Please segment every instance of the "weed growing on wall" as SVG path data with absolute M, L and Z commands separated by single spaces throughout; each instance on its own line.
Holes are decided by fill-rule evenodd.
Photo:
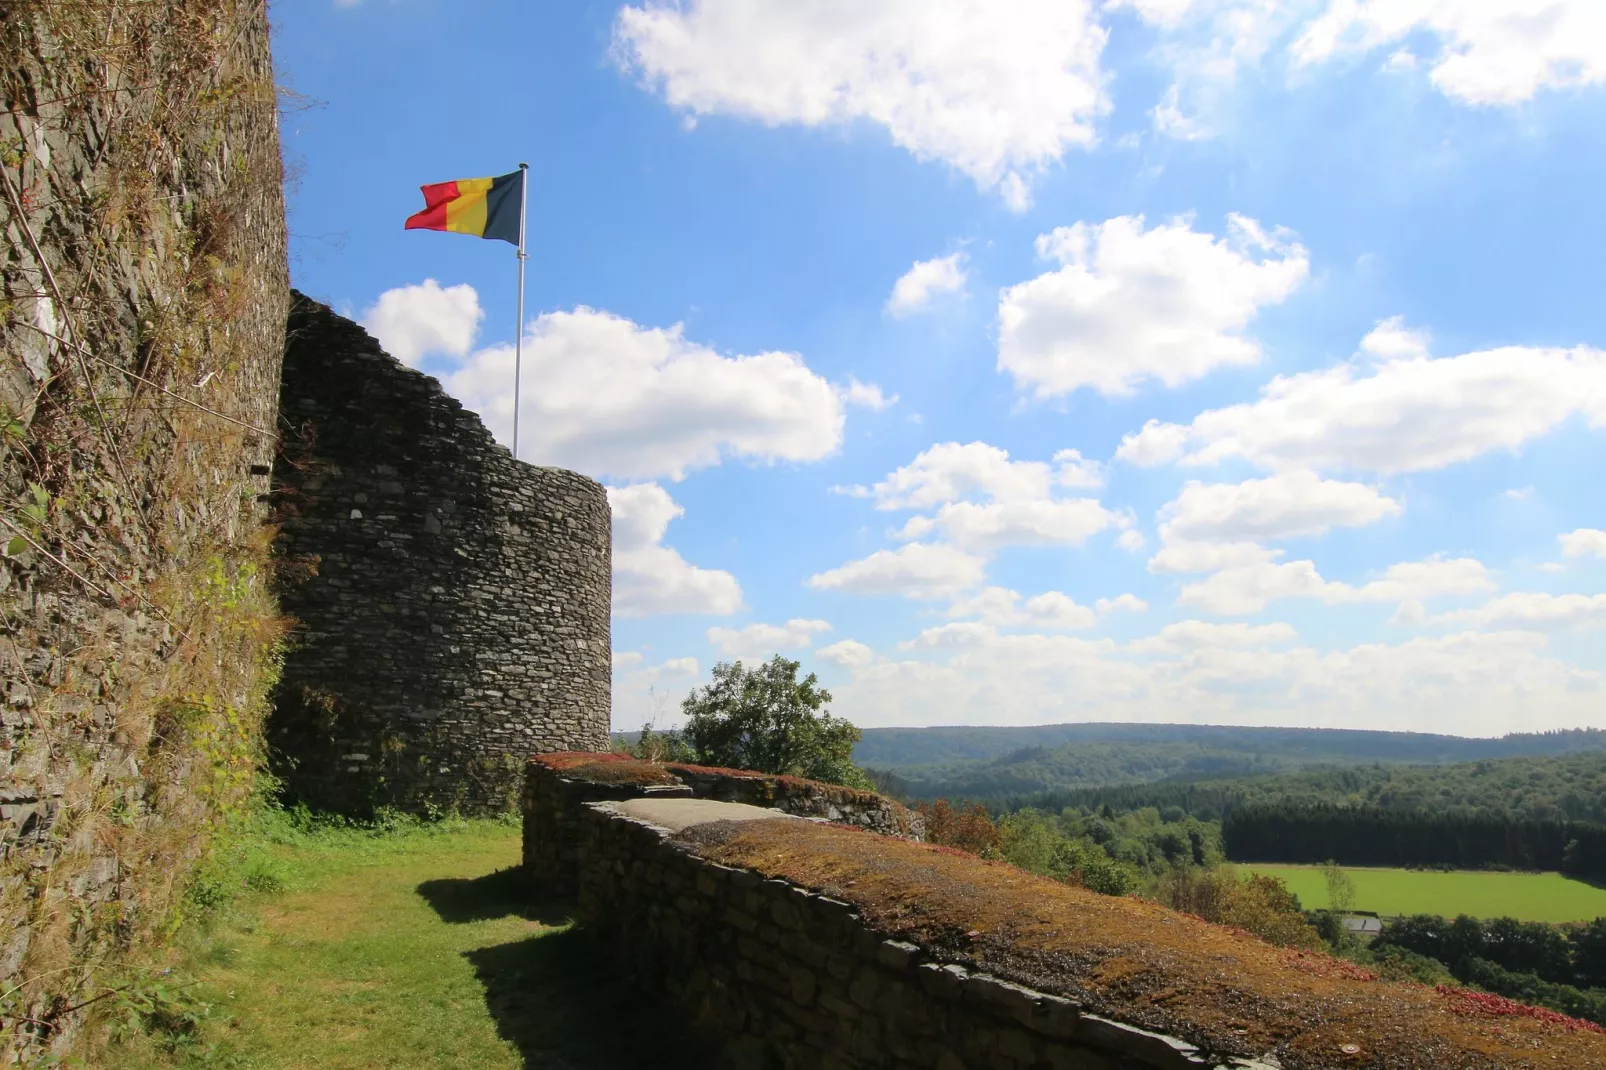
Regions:
M 258 763 L 266 693 L 277 672 L 282 627 L 267 577 L 271 538 L 261 507 L 273 451 L 277 372 L 288 293 L 274 97 L 263 0 L 156 0 L 73 4 L 12 0 L 0 14 L 0 221 L 7 235 L 0 257 L 0 658 L 5 686 L 0 754 L 0 978 L 0 1036 L 13 1052 L 64 1049 L 82 1012 L 128 1006 L 143 950 L 170 934 L 196 900 L 182 894 L 219 834 L 246 818 Z M 171 1001 L 151 990 L 145 1014 L 167 1015 Z

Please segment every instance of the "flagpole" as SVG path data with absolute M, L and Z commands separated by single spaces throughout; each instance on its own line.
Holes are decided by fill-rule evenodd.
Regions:
M 521 173 L 521 200 L 518 254 L 518 270 L 517 327 L 515 337 L 515 377 L 512 446 L 513 458 L 518 459 L 518 440 L 522 351 L 522 338 L 524 314 L 526 239 L 528 164 L 522 161 L 519 165 Z

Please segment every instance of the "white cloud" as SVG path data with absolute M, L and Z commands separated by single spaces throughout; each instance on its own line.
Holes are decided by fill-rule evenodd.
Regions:
M 845 412 L 837 392 L 793 353 L 775 352 L 727 357 L 685 338 L 682 327 L 646 328 L 615 315 L 579 306 L 575 311 L 546 313 L 532 323 L 525 337 L 522 375 L 521 458 L 619 478 L 681 477 L 690 469 L 718 464 L 728 456 L 763 462 L 819 460 L 836 450 L 842 439 Z M 482 416 L 500 440 L 510 437 L 514 352 L 510 344 L 479 350 L 443 379 L 448 391 Z
M 832 626 L 824 620 L 790 619 L 783 625 L 756 623 L 737 629 L 714 627 L 707 630 L 706 638 L 726 656 L 751 663 L 767 660 L 776 654 L 810 647 L 816 635 L 830 631 Z
M 1111 599 L 1098 599 L 1094 606 L 1101 616 L 1114 612 L 1143 612 L 1149 609 L 1148 603 L 1134 595 L 1126 592 Z
M 902 317 L 927 308 L 934 295 L 963 292 L 966 282 L 966 271 L 963 265 L 964 257 L 962 253 L 954 253 L 949 256 L 916 262 L 895 284 L 885 307 L 886 312 L 895 317 Z
M 1100 462 L 1082 457 L 1080 451 L 1073 449 L 1064 449 L 1054 453 L 1053 462 L 1056 467 L 1055 483 L 1060 486 L 1075 488 L 1094 489 L 1102 487 L 1106 478 L 1104 466 Z
M 1281 302 L 1306 279 L 1310 266 L 1304 249 L 1281 231 L 1267 232 L 1252 219 L 1230 214 L 1226 238 L 1195 232 L 1186 218 L 1145 229 L 1143 216 L 1121 216 L 1096 225 L 1078 223 L 1037 238 L 1039 256 L 1058 261 L 1062 267 L 1004 290 L 1000 296 L 998 370 L 1010 372 L 1019 388 L 1031 388 L 1039 398 L 1064 395 L 1086 386 L 1110 396 L 1128 395 L 1150 379 L 1172 388 L 1193 381 L 1220 367 L 1256 363 L 1261 348 L 1242 333 L 1261 308 Z
M 1142 550 L 1146 545 L 1146 539 L 1142 533 L 1135 528 L 1129 528 L 1121 533 L 1116 540 L 1116 547 L 1129 552 L 1136 552 Z
M 360 321 L 390 354 L 409 367 L 417 367 L 423 357 L 432 354 L 461 358 L 468 354 L 473 345 L 484 314 L 475 289 L 467 283 L 444 288 L 432 278 L 421 283 L 387 290 L 361 314 Z
M 853 3 L 799 3 L 794 0 L 687 0 L 673 5 L 657 1 L 620 8 L 614 26 L 615 56 L 676 108 L 692 115 L 733 115 L 765 123 L 816 126 L 866 120 L 884 127 L 894 142 L 920 158 L 942 160 L 970 176 L 981 189 L 1000 188 L 1008 205 L 1019 210 L 1029 203 L 1028 179 L 1074 146 L 1089 146 L 1095 141 L 1094 119 L 1107 108 L 1099 59 L 1108 34 L 1098 25 L 1091 0 L 952 0 L 940 4 L 919 0 L 859 0 Z
M 865 408 L 875 411 L 883 411 L 898 402 L 898 394 L 887 395 L 878 385 L 862 383 L 856 377 L 850 377 L 849 382 L 845 387 L 840 386 L 836 388 L 837 393 L 845 405 Z
M 963 445 L 951 442 L 934 445 L 872 487 L 841 488 L 844 493 L 874 499 L 878 510 L 934 510 L 931 515 L 911 517 L 896 536 L 914 540 L 939 533 L 963 549 L 984 551 L 1008 545 L 1080 544 L 1098 531 L 1130 525 L 1130 519 L 1107 509 L 1094 498 L 1055 498 L 1055 487 L 1093 487 L 1103 482 L 1102 466 L 1069 449 L 1058 451 L 1051 462 L 1013 461 L 1005 450 L 978 441 Z
M 1233 484 L 1207 484 L 1190 480 L 1177 497 L 1159 510 L 1161 542 L 1256 542 L 1322 534 L 1335 527 L 1365 526 L 1403 513 L 1403 505 L 1368 485 L 1323 479 L 1312 472 L 1296 470 Z
M 980 585 L 986 572 L 983 558 L 943 544 L 911 543 L 894 550 L 879 550 L 863 558 L 811 576 L 807 584 L 814 589 L 839 590 L 856 594 L 888 594 L 926 600 L 950 598 Z
M 1262 389 L 1259 400 L 1200 413 L 1188 426 L 1151 421 L 1123 441 L 1115 456 L 1141 466 L 1177 461 L 1189 465 L 1210 465 L 1237 457 L 1265 469 L 1345 469 L 1392 473 L 1437 469 L 1498 449 L 1513 450 L 1580 414 L 1593 426 L 1606 426 L 1606 352 L 1585 347 L 1568 350 L 1512 346 L 1438 359 L 1422 356 L 1400 356 L 1366 369 L 1351 361 L 1323 370 L 1276 377 Z
M 1558 536 L 1565 557 L 1593 556 L 1606 558 L 1606 531 L 1596 529 L 1580 528 L 1568 533 L 1564 533 Z
M 1056 480 L 1081 480 L 1087 464 L 1075 450 L 1063 450 L 1055 455 L 1059 470 L 1044 461 L 1011 461 L 1008 451 L 979 441 L 962 445 L 956 442 L 935 444 L 870 488 L 852 488 L 849 493 L 875 499 L 877 510 L 916 510 L 968 499 L 983 498 L 998 501 L 1029 501 L 1049 498 Z
M 1223 623 L 1189 620 L 1166 625 L 1155 635 L 1128 643 L 1126 649 L 1134 653 L 1170 653 L 1214 648 L 1257 647 L 1290 643 L 1298 638 L 1296 629 L 1284 622 L 1255 625 L 1239 622 Z
M 1218 542 L 1196 543 L 1173 541 L 1162 546 L 1148 563 L 1148 570 L 1155 574 L 1215 572 L 1220 570 L 1272 562 L 1284 555 L 1282 550 L 1272 550 L 1250 542 Z
M 1588 595 L 1573 593 L 1558 595 L 1535 592 L 1515 592 L 1492 600 L 1476 608 L 1449 612 L 1433 617 L 1431 622 L 1437 624 L 1467 624 L 1487 628 L 1514 628 L 1540 630 L 1559 628 L 1586 628 L 1606 626 L 1606 594 Z
M 995 586 L 985 588 L 974 596 L 955 601 L 948 611 L 948 616 L 957 618 L 974 617 L 990 627 L 1030 627 L 1049 630 L 1078 630 L 1090 628 L 1096 624 L 1097 616 L 1093 609 L 1080 605 L 1062 592 L 1050 591 L 1029 598 L 1022 604 L 1019 592 Z
M 1534 486 L 1530 485 L 1519 488 L 1508 488 L 1502 492 L 1502 496 L 1512 501 L 1525 501 L 1533 498 L 1537 492 Z
M 969 550 L 986 551 L 1012 545 L 1082 545 L 1092 534 L 1130 522 L 1125 517 L 1107 509 L 1094 499 L 1067 499 L 1063 500 L 1014 501 L 982 503 L 960 502 L 945 504 L 931 517 L 912 517 L 896 534 L 901 539 L 916 539 L 939 533 L 956 545 Z
M 1426 358 L 1430 356 L 1429 346 L 1432 336 L 1425 330 L 1406 327 L 1403 316 L 1395 316 L 1382 321 L 1361 340 L 1360 351 L 1379 361 L 1386 361 L 1408 358 Z
M 736 578 L 727 572 L 700 568 L 687 563 L 677 551 L 661 544 L 670 523 L 685 511 L 656 483 L 607 488 L 612 515 L 613 612 L 618 616 L 633 617 L 670 613 L 730 614 L 742 607 L 742 593 Z
M 1090 720 L 1323 726 L 1488 735 L 1602 724 L 1606 683 L 1601 674 L 1572 666 L 1547 650 L 1545 635 L 1526 631 L 1474 632 L 1320 652 L 1305 646 L 1285 646 L 1290 637 L 1278 627 L 1273 633 L 1180 631 L 1147 653 L 1132 652 L 1105 640 L 1062 635 L 998 634 L 981 625 L 952 625 L 929 632 L 906 647 L 908 655 L 865 662 L 848 684 L 833 688 L 835 711 L 862 726 L 948 724 L 1036 724 Z
M 1345 52 L 1367 51 L 1395 44 L 1421 32 L 1437 36 L 1442 51 L 1429 62 L 1431 82 L 1444 94 L 1463 103 L 1475 105 L 1510 105 L 1531 99 L 1542 90 L 1606 84 L 1606 5 L 1594 0 L 1332 0 L 1327 11 L 1304 31 L 1291 50 L 1297 63 L 1314 64 Z
M 611 658 L 611 667 L 616 672 L 622 669 L 629 669 L 639 665 L 643 661 L 644 655 L 638 651 L 613 651 Z
M 816 654 L 817 658 L 850 668 L 869 666 L 874 660 L 873 650 L 867 645 L 856 640 L 848 639 L 817 649 Z
M 1226 568 L 1200 582 L 1183 587 L 1177 603 L 1221 615 L 1245 615 L 1259 612 L 1271 601 L 1292 598 L 1314 598 L 1329 604 L 1421 600 L 1437 597 L 1474 594 L 1494 589 L 1486 568 L 1479 562 L 1469 558 L 1447 559 L 1438 557 L 1393 565 L 1378 579 L 1358 586 L 1324 580 L 1309 559 L 1283 563 L 1262 562 Z

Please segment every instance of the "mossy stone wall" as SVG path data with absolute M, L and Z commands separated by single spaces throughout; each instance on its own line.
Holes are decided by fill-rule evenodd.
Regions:
M 70 1048 L 89 1002 L 140 975 L 143 950 L 164 937 L 181 916 L 187 880 L 219 828 L 241 812 L 251 792 L 279 622 L 267 579 L 266 509 L 288 288 L 281 167 L 266 4 L 260 0 L 189 0 L 115 4 L 10 0 L 0 7 L 0 506 L 0 972 L 0 1049 L 16 1057 Z

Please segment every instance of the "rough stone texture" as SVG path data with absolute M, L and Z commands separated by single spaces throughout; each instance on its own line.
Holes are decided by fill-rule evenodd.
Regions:
M 866 926 L 850 905 L 759 874 L 710 862 L 694 854 L 664 828 L 628 816 L 617 803 L 582 803 L 578 813 L 578 918 L 602 941 L 619 967 L 645 988 L 665 993 L 722 1052 L 722 1065 L 740 1070 L 812 1070 L 819 1067 L 852 1068 L 1035 1070 L 1193 1070 L 1213 1066 L 1269 1069 L 1270 1064 L 1211 1057 L 1186 1042 L 1083 1012 L 1077 1003 L 938 960 L 918 945 L 886 939 Z
M 610 712 L 610 512 L 603 486 L 576 473 L 517 462 L 436 380 L 401 365 L 359 326 L 298 294 L 290 316 L 280 405 L 287 430 L 275 471 L 277 503 L 283 518 L 278 548 L 292 571 L 299 562 L 315 572 L 282 584 L 284 610 L 299 622 L 268 731 L 291 792 L 313 804 L 355 812 L 383 804 L 412 808 L 454 805 L 468 811 L 508 810 L 516 805 L 523 760 L 534 752 L 606 747 Z
M 162 928 L 212 828 L 248 792 L 276 615 L 259 574 L 268 559 L 263 529 L 288 291 L 282 181 L 266 5 L 260 0 L 178 0 L 157 4 L 69 4 L 14 0 L 0 6 L 0 421 L 0 702 L 0 1044 L 14 1059 L 70 1045 L 80 1019 L 69 1011 L 95 983 L 108 983 Z
M 636 762 L 607 752 L 550 754 L 531 759 L 527 764 L 521 806 L 523 817 L 523 866 L 536 888 L 549 895 L 572 896 L 577 886 L 582 805 L 589 802 L 683 797 L 737 803 L 858 826 L 885 834 L 919 840 L 925 834 L 919 815 L 893 800 L 873 793 L 797 778 L 689 765 Z

